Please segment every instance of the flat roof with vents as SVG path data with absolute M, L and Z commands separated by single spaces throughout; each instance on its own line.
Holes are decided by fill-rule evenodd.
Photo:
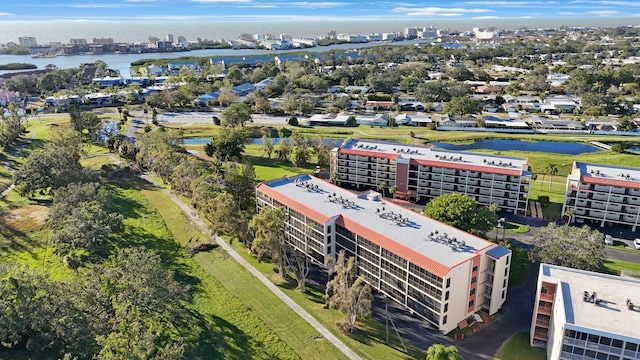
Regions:
M 494 172 L 508 172 L 522 175 L 529 174 L 528 169 L 528 159 L 522 158 L 499 156 L 489 154 L 443 150 L 422 146 L 409 145 L 396 142 L 351 139 L 340 145 L 339 150 L 364 156 L 372 156 L 381 155 L 385 157 L 403 158 L 417 161 L 419 163 L 424 162 L 436 167 L 438 163 L 443 167 L 458 167 L 465 166 L 472 170 Z
M 623 277 L 592 272 L 545 264 L 540 265 L 540 275 L 543 281 L 549 282 L 558 281 L 558 288 L 562 295 L 562 300 L 564 307 L 564 314 L 566 323 L 578 326 L 632 337 L 640 339 L 640 305 L 640 285 L 640 281 Z M 627 303 L 628 298 L 635 307 L 631 310 Z
M 640 188 L 640 169 L 636 168 L 610 165 L 578 162 L 574 162 L 573 169 L 579 171 L 580 178 L 583 182 L 604 185 L 633 188 Z
M 337 223 L 342 224 L 368 239 L 389 250 L 398 253 L 409 251 L 432 260 L 445 267 L 444 274 L 452 267 L 468 260 L 489 249 L 500 246 L 481 238 L 427 217 L 381 198 L 379 193 L 372 191 L 355 193 L 309 175 L 302 175 L 265 182 L 258 185 L 258 190 L 295 210 L 324 222 L 330 218 L 341 217 Z

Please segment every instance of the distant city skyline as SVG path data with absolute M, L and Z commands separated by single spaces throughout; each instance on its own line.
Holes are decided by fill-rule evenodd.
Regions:
M 220 0 L 66 0 L 60 1 L 40 0 L 4 1 L 0 12 L 0 30 L 4 21 L 40 21 L 63 20 L 86 21 L 97 20 L 120 21 L 336 21 L 385 19 L 390 20 L 413 20 L 512 19 L 516 18 L 531 19 L 577 19 L 629 17 L 640 19 L 640 2 L 623 0 L 579 0 L 561 1 L 547 0 L 521 1 L 487 0 L 435 1 L 427 3 L 422 1 L 328 1 Z

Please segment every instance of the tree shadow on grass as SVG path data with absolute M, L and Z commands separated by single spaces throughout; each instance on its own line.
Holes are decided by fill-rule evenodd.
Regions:
M 189 336 L 190 345 L 185 354 L 185 358 L 190 359 L 249 359 L 254 358 L 257 354 L 255 349 L 265 348 L 261 344 L 254 339 L 252 339 L 240 329 L 224 319 L 217 316 L 200 314 L 194 312 L 190 323 L 192 328 L 188 330 L 192 336 Z
M 32 244 L 28 235 L 17 227 L 7 221 L 6 217 L 0 215 L 0 252 L 13 251 L 17 252 L 26 251 L 32 248 Z

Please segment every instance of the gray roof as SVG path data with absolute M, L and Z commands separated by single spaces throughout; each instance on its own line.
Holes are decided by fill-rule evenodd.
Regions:
M 301 175 L 296 177 L 284 178 L 263 183 L 281 195 L 293 200 L 330 218 L 342 216 L 367 228 L 377 235 L 385 237 L 422 255 L 432 259 L 449 268 L 473 258 L 479 252 L 483 252 L 498 245 L 471 234 L 427 217 L 398 205 L 386 199 L 380 199 L 379 193 L 368 191 L 361 193 L 355 193 L 334 185 L 310 175 Z M 456 244 L 449 245 L 446 239 L 456 239 Z M 304 187 L 300 184 L 309 184 Z M 307 186 L 313 187 L 311 191 Z

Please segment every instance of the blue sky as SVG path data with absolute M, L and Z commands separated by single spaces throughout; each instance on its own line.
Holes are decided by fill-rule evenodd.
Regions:
M 0 9 L 0 22 L 10 20 L 176 20 L 192 21 L 225 20 L 231 21 L 260 20 L 339 20 L 360 19 L 364 20 L 379 19 L 481 19 L 504 18 L 573 18 L 636 17 L 640 20 L 640 1 L 616 0 L 582 0 L 564 1 L 542 0 L 507 0 L 429 1 L 390 1 L 344 0 L 324 1 L 320 0 L 298 1 L 256 0 L 56 0 L 3 0 Z

